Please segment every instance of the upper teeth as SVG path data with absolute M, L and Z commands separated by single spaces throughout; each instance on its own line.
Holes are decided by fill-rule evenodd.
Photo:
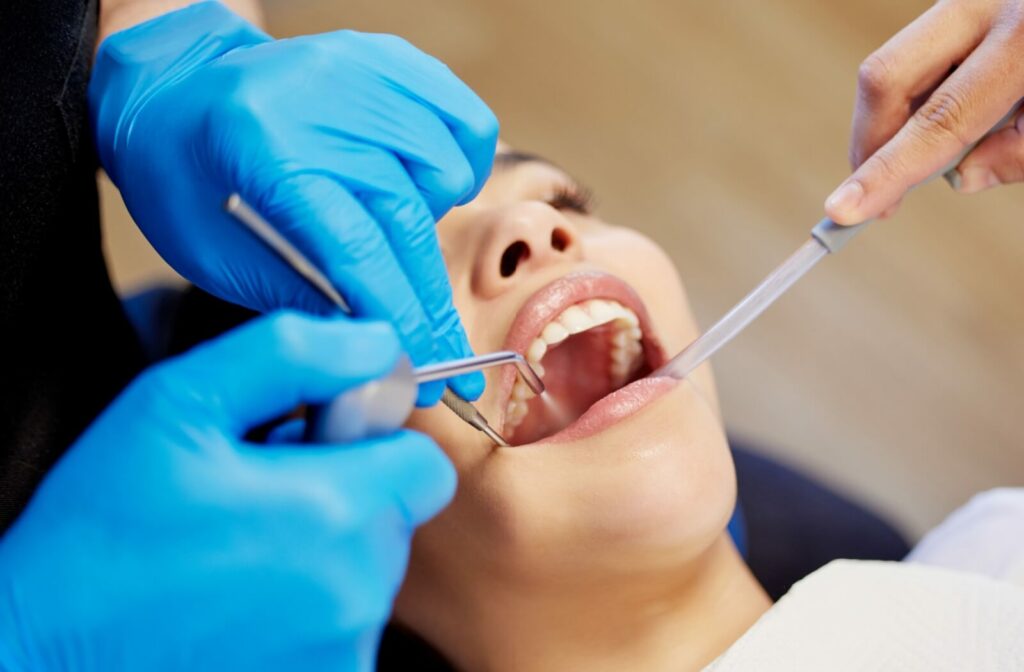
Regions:
M 528 363 L 542 378 L 545 372 L 540 362 L 549 349 L 565 341 L 569 336 L 609 323 L 614 327 L 611 338 L 609 370 L 613 387 L 618 389 L 642 364 L 642 334 L 637 316 L 633 311 L 619 303 L 611 300 L 593 299 L 569 307 L 544 327 L 539 336 L 532 341 L 525 354 Z M 517 375 L 505 416 L 505 431 L 510 434 L 523 420 L 528 412 L 527 401 L 535 395 L 522 378 Z

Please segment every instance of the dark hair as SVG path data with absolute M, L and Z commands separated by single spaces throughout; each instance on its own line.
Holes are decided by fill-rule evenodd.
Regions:
M 376 668 L 377 672 L 455 672 L 455 668 L 433 647 L 413 632 L 399 625 L 389 624 L 385 630 L 381 641 Z

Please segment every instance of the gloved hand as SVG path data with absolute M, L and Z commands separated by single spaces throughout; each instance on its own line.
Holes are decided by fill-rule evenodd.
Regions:
M 9 671 L 226 670 L 372 670 L 380 633 L 403 575 L 413 528 L 435 514 L 452 496 L 455 478 L 451 463 L 429 439 L 409 431 L 352 445 L 252 445 L 241 438 L 245 430 L 305 402 L 323 401 L 352 386 L 389 372 L 399 354 L 399 341 L 387 324 L 364 324 L 287 314 L 270 315 L 141 375 L 82 436 L 44 480 L 24 513 L 0 541 L 0 669 Z
M 335 309 L 222 209 L 228 195 L 237 191 L 322 269 L 360 316 L 392 321 L 415 364 L 472 354 L 457 313 L 434 229 L 437 218 L 477 195 L 490 173 L 499 125 L 489 108 L 443 64 L 395 36 L 339 32 L 274 41 L 217 2 L 200 2 L 108 37 L 99 49 L 89 92 L 96 142 L 103 166 L 120 190 L 134 219 L 160 254 L 182 275 L 218 297 L 262 311 L 285 306 L 323 314 Z M 465 398 L 476 399 L 483 390 L 483 375 L 473 374 L 454 380 L 453 389 Z M 421 404 L 437 402 L 444 385 L 421 386 Z

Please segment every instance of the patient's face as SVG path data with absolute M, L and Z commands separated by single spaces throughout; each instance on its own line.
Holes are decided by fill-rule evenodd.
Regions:
M 442 406 L 414 413 L 409 425 L 434 437 L 450 456 L 460 474 L 457 495 L 450 506 L 416 535 L 408 580 L 398 604 L 398 617 L 406 620 L 429 595 L 436 611 L 438 594 L 447 590 L 470 591 L 476 578 L 501 576 L 509 582 L 572 582 L 619 573 L 635 575 L 676 566 L 698 556 L 720 537 L 733 507 L 735 492 L 733 467 L 721 425 L 710 371 L 705 367 L 683 383 L 659 378 L 633 383 L 686 346 L 698 334 L 681 283 L 671 262 L 657 245 L 633 229 L 604 223 L 591 213 L 584 192 L 561 169 L 501 147 L 492 178 L 475 201 L 451 212 L 437 225 L 457 305 L 476 353 L 507 349 L 523 353 L 542 374 L 549 391 L 567 418 L 560 418 L 530 393 L 511 368 L 489 371 L 487 391 L 476 405 L 513 447 L 497 448 Z

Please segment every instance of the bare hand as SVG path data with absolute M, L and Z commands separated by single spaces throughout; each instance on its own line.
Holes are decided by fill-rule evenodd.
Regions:
M 860 68 L 849 159 L 855 171 L 826 201 L 826 214 L 838 223 L 852 224 L 893 213 L 906 192 L 948 164 L 965 148 L 986 134 L 1024 95 L 1024 0 L 941 0 L 866 59 Z M 1000 184 L 1024 181 L 1024 115 L 1018 115 L 1013 123 L 989 136 L 959 164 L 960 193 L 973 193 Z

